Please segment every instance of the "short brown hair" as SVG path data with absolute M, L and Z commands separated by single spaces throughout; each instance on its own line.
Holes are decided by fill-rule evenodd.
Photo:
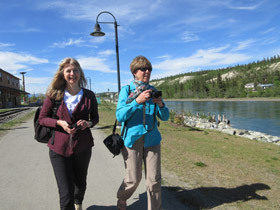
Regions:
M 132 60 L 132 61 L 130 65 L 130 69 L 132 73 L 132 74 L 138 69 L 142 67 L 146 67 L 152 70 L 152 66 L 151 62 L 145 57 L 140 55 L 136 57 Z

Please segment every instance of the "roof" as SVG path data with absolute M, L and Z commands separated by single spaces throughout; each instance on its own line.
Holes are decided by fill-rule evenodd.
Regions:
M 22 90 L 9 87 L 3 86 L 0 85 L 0 88 L 5 89 L 10 89 L 11 90 L 20 92 L 24 94 L 29 94 L 29 93 Z
M 0 71 L 4 72 L 9 75 L 13 77 L 19 79 L 17 80 L 21 80 L 21 79 L 6 71 L 1 68 L 0 67 Z

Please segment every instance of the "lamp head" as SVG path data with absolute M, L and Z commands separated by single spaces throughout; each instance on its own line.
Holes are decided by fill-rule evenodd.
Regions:
M 105 33 L 101 31 L 101 28 L 99 24 L 97 23 L 96 23 L 94 28 L 94 32 L 93 32 L 89 35 L 96 36 L 104 36 L 105 34 Z

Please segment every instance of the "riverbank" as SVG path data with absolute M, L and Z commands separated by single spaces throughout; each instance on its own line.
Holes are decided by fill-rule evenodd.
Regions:
M 185 99 L 164 99 L 164 101 L 271 101 L 269 102 L 276 101 L 280 101 L 280 98 L 203 98 L 199 99 L 193 98 L 187 98 Z
M 268 134 L 274 136 L 280 136 L 279 126 L 280 108 L 280 101 L 276 101 L 276 98 L 265 98 L 257 99 L 259 98 L 254 98 L 255 101 L 247 101 L 244 99 L 230 99 L 227 101 L 220 101 L 223 99 L 213 99 L 213 101 L 206 101 L 206 99 L 199 101 L 187 101 L 185 98 L 185 101 L 165 101 L 166 105 L 169 109 L 169 110 L 173 110 L 177 113 L 182 113 L 189 114 L 195 116 L 199 115 L 200 116 L 216 116 L 216 119 L 219 115 L 224 116 L 230 121 L 231 126 L 240 129 L 247 130 L 256 131 Z M 221 119 L 217 121 L 222 121 Z
M 232 135 L 236 135 L 237 136 L 246 138 L 266 143 L 272 143 L 276 145 L 280 146 L 280 137 L 276 136 L 269 135 L 265 133 L 254 131 L 242 129 L 239 129 L 231 127 L 228 123 L 224 122 L 218 122 L 220 123 L 214 122 L 209 122 L 209 120 L 193 116 L 183 116 L 184 120 L 184 125 L 187 126 L 196 128 L 207 129 L 217 130 L 218 131 Z

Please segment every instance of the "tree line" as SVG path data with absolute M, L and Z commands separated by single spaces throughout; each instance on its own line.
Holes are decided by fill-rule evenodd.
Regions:
M 238 65 L 231 67 L 214 70 L 207 70 L 182 74 L 163 78 L 164 82 L 160 83 L 160 85 L 155 85 L 157 89 L 163 91 L 163 97 L 168 99 L 191 98 L 232 98 L 255 97 L 280 97 L 280 55 L 269 58 L 264 58 L 263 60 L 242 65 Z M 192 78 L 180 83 L 180 79 L 185 76 L 189 76 Z M 272 84 L 273 86 L 266 88 L 258 86 L 260 84 Z M 254 88 L 244 88 L 247 83 L 253 83 Z M 222 78 L 227 73 L 230 73 L 234 76 Z M 151 82 L 157 82 L 161 80 L 154 80 Z

